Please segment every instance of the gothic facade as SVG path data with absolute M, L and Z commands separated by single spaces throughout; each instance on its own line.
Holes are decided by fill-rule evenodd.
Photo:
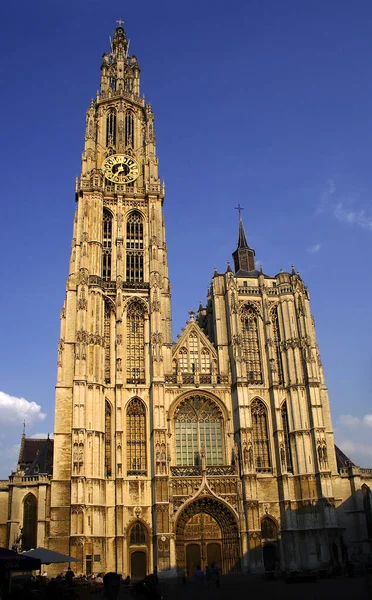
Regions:
M 329 402 L 306 285 L 294 270 L 271 276 L 255 269 L 254 250 L 250 248 L 240 219 L 234 267 L 213 275 L 206 304 L 191 316 L 176 343 L 172 343 L 170 287 L 163 213 L 164 187 L 159 178 L 153 111 L 140 94 L 140 69 L 136 56 L 128 56 L 128 41 L 121 25 L 115 30 L 110 53 L 102 56 L 100 90 L 88 108 L 81 175 L 76 184 L 76 209 L 69 276 L 61 317 L 56 394 L 53 470 L 32 461 L 27 467 L 21 461 L 9 480 L 0 483 L 0 545 L 13 546 L 32 534 L 32 543 L 77 557 L 77 572 L 115 571 L 138 578 L 156 569 L 163 575 L 191 574 L 198 564 L 218 563 L 222 572 L 256 572 L 275 566 L 284 570 L 321 568 L 344 563 L 348 554 L 363 562 L 371 551 L 372 527 L 371 496 L 372 470 L 356 467 L 334 444 Z

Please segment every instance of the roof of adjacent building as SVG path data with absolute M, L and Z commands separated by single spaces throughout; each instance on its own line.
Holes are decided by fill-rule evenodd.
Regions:
M 40 473 L 52 475 L 53 467 L 53 440 L 49 438 L 44 439 L 30 438 L 26 438 L 23 434 L 22 438 L 18 463 L 18 470 L 24 471 L 26 475 L 31 475 Z
M 338 470 L 341 468 L 350 467 L 354 467 L 355 465 L 341 450 L 336 444 L 335 447 L 337 466 Z

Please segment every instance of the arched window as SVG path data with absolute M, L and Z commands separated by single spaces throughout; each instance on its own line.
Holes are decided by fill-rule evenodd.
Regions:
M 138 384 L 145 383 L 145 357 L 144 334 L 144 310 L 140 302 L 136 301 L 130 303 L 127 309 L 127 328 L 126 345 L 127 383 L 131 383 Z
M 36 497 L 32 494 L 28 494 L 25 499 L 23 505 L 23 521 L 22 544 L 22 550 L 26 550 L 35 549 L 37 546 L 37 501 Z
M 201 352 L 201 356 L 200 367 L 201 373 L 210 373 L 211 369 L 210 356 L 209 352 L 206 348 L 202 348 Z
M 188 360 L 187 349 L 184 347 L 182 347 L 179 352 L 179 371 L 185 374 L 188 370 Z
M 127 409 L 126 426 L 127 424 L 127 475 L 147 475 L 146 458 L 146 413 L 144 404 L 140 399 L 134 398 L 129 403 Z
M 147 537 L 145 528 L 142 523 L 138 522 L 132 527 L 130 534 L 130 545 L 142 545 L 146 544 L 146 539 Z
M 141 216 L 138 212 L 132 212 L 128 217 L 126 229 L 126 282 L 142 282 L 144 279 L 144 259 L 143 255 L 144 241 L 143 220 Z
M 112 432 L 111 421 L 112 417 L 111 412 L 111 406 L 109 402 L 105 400 L 105 477 L 111 477 L 112 473 Z
M 282 423 L 284 439 L 284 448 L 286 467 L 287 472 L 293 472 L 293 467 L 291 450 L 289 432 L 289 428 L 287 408 L 287 404 L 285 401 L 282 405 L 281 411 Z
M 365 484 L 363 484 L 361 490 L 362 488 L 363 500 L 363 506 L 365 514 L 366 521 L 367 533 L 368 538 L 372 539 L 372 511 L 371 492 L 370 488 Z
M 203 396 L 196 395 L 185 399 L 177 406 L 174 417 L 175 421 L 176 465 L 196 465 L 200 464 L 201 456 L 201 452 L 205 452 L 207 465 L 214 465 L 223 464 L 223 445 L 222 438 L 223 418 L 221 410 L 213 400 Z
M 261 525 L 261 538 L 264 540 L 276 540 L 278 536 L 278 534 L 277 527 L 275 523 L 271 518 L 267 517 L 266 517 L 262 520 Z
M 107 116 L 106 121 L 106 145 L 107 147 L 116 145 L 116 121 L 117 121 L 115 109 L 110 109 Z
M 197 369 L 198 363 L 198 338 L 195 332 L 192 332 L 189 337 L 189 351 L 190 371 L 194 373 Z
M 134 122 L 133 113 L 129 111 L 127 111 L 125 115 L 125 146 L 128 147 L 128 146 L 133 148 L 134 146 Z
M 251 410 L 253 434 L 253 440 L 255 460 L 256 470 L 259 471 L 267 469 L 271 466 L 270 460 L 267 418 L 267 411 L 263 402 L 258 399 L 254 399 L 251 405 Z
M 105 383 L 108 384 L 111 382 L 111 310 L 109 304 L 105 301 L 104 322 L 104 339 L 105 361 Z
M 257 315 L 253 307 L 249 306 L 246 306 L 241 316 L 242 328 L 242 343 L 244 358 L 247 364 L 248 380 L 253 383 L 262 383 L 263 379 L 261 362 Z
M 112 243 L 112 214 L 104 208 L 103 215 L 103 236 L 102 259 L 102 278 L 107 281 L 111 279 L 111 265 Z
M 280 349 L 280 332 L 278 314 L 278 307 L 274 307 L 272 311 L 271 316 L 273 336 L 273 346 L 275 358 L 276 367 L 278 376 L 278 380 L 280 384 L 283 383 L 283 372 L 282 359 Z

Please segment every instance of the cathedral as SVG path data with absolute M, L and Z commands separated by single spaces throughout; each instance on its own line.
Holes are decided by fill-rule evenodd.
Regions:
M 157 570 L 159 577 L 190 576 L 197 567 L 217 563 L 222 573 L 257 573 L 273 568 L 285 571 L 340 568 L 349 560 L 363 564 L 372 558 L 372 469 L 359 468 L 335 446 L 328 395 L 306 285 L 294 269 L 271 276 L 255 268 L 255 251 L 250 247 L 240 217 L 233 263 L 224 273 L 214 272 L 205 305 L 189 315 L 189 320 L 176 341 L 172 342 L 170 286 L 163 212 L 164 186 L 159 179 L 153 109 L 140 94 L 140 67 L 135 55 L 129 55 L 127 37 L 120 21 L 113 36 L 110 52 L 102 55 L 100 89 L 88 107 L 81 175 L 76 184 L 76 207 L 69 272 L 61 316 L 53 439 L 33 440 L 23 433 L 18 464 L 7 481 L 0 481 L 0 546 L 22 549 L 43 546 L 77 558 L 75 572 L 93 573 L 115 571 L 135 579 Z

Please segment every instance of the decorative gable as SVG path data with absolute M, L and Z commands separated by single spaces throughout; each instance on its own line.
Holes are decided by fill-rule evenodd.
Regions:
M 217 372 L 217 366 L 218 362 L 216 350 L 213 346 L 197 323 L 192 318 L 188 323 L 186 327 L 177 341 L 173 349 L 172 356 L 173 371 L 176 373 L 190 373 L 211 374 Z

